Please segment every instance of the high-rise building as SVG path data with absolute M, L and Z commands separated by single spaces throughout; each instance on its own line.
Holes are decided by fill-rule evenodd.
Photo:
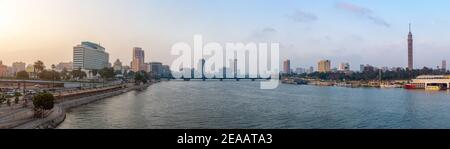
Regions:
M 339 69 L 337 70 L 342 71 L 350 71 L 350 64 L 348 63 L 342 63 L 339 65 Z
M 320 62 L 319 60 L 318 67 L 318 72 L 330 72 L 331 70 L 331 61 L 329 60 L 321 60 Z
M 291 72 L 290 64 L 290 60 L 288 58 L 285 62 L 284 60 L 283 67 L 283 73 L 288 74 L 292 73 Z
M 447 68 L 446 60 L 442 60 L 442 64 L 441 68 L 444 72 L 445 70 L 446 72 Z
M 163 66 L 161 62 L 151 62 L 150 64 L 149 62 L 150 70 L 150 71 L 154 77 L 161 77 L 163 72 Z
M 162 73 L 161 77 L 166 78 L 167 78 L 171 77 L 171 73 L 170 66 L 168 65 L 162 65 Z
M 83 70 L 99 70 L 108 67 L 109 61 L 109 54 L 106 52 L 104 47 L 103 47 L 98 44 L 90 42 L 82 42 L 82 43 L 78 45 L 73 48 L 73 69 L 77 69 L 81 68 Z
M 145 54 L 143 49 L 139 47 L 134 47 L 133 49 L 133 53 L 131 65 L 132 71 L 136 72 L 144 70 L 145 71 L 147 69 L 148 65 L 145 65 L 144 58 L 145 60 Z
M 114 62 L 113 67 L 114 71 L 122 71 L 123 69 L 122 62 L 118 59 Z
M 144 67 L 142 71 L 149 72 L 151 72 L 151 67 L 150 63 L 144 63 Z
M 408 68 L 409 70 L 413 70 L 413 36 L 411 30 L 411 24 L 409 24 L 409 28 L 408 41 Z
M 12 65 L 12 72 L 14 75 L 18 73 L 16 72 L 25 71 L 26 65 L 24 62 L 14 62 Z
M 8 75 L 8 68 L 5 64 L 4 66 L 1 60 L 0 62 L 0 77 L 7 77 Z
M 314 67 L 311 66 L 308 71 L 308 73 L 313 73 L 314 71 Z
M 201 59 L 201 70 L 202 78 L 205 78 L 205 74 L 206 76 L 205 71 L 205 61 L 206 63 L 205 59 Z
M 231 71 L 228 73 L 233 74 L 228 76 L 227 74 L 227 78 L 234 78 L 238 77 L 239 72 L 240 73 L 238 69 L 238 60 L 237 59 L 231 60 L 230 63 Z

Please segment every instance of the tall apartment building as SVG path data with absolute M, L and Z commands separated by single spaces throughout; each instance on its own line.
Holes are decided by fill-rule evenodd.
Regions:
M 288 74 L 292 73 L 291 72 L 290 64 L 290 60 L 288 58 L 287 60 L 283 62 L 283 73 Z
M 8 75 L 8 68 L 5 64 L 4 66 L 1 60 L 0 62 L 0 77 L 7 77 Z
M 318 67 L 318 72 L 330 72 L 331 70 L 331 61 L 329 60 L 321 60 L 320 62 L 319 60 Z
M 148 65 L 147 65 L 144 63 L 145 57 L 144 49 L 143 51 L 142 48 L 138 47 L 134 47 L 133 50 L 133 52 L 131 66 L 132 71 L 137 72 L 144 70 L 147 70 Z
M 444 71 L 448 70 L 447 69 L 447 65 L 446 60 L 442 60 L 442 64 L 441 69 Z

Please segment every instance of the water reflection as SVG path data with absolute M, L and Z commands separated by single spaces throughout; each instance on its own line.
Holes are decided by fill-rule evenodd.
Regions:
M 220 82 L 216 81 L 196 82 L 170 81 L 152 85 L 148 90 L 131 92 L 71 110 L 67 115 L 66 121 L 59 126 L 59 128 L 188 128 L 318 128 L 450 128 L 450 107 L 449 92 L 429 92 L 417 90 L 389 89 L 359 88 L 324 87 L 310 86 L 280 85 L 276 90 L 259 90 L 259 82 L 250 82 L 242 81 L 238 82 L 228 81 Z

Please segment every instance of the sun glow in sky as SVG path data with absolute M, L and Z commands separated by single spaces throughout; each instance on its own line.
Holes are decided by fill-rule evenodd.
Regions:
M 84 40 L 98 43 L 107 48 L 112 62 L 118 58 L 125 64 L 129 65 L 132 47 L 138 46 L 146 50 L 146 62 L 159 61 L 170 64 L 175 57 L 170 55 L 170 47 L 177 42 L 192 42 L 194 34 L 202 34 L 205 41 L 226 42 L 258 42 L 262 41 L 277 42 L 281 44 L 281 59 L 291 59 L 292 68 L 315 66 L 320 59 L 330 59 L 335 67 L 342 62 L 349 62 L 354 70 L 361 64 L 371 64 L 377 66 L 406 66 L 406 40 L 409 22 L 413 22 L 413 31 L 415 43 L 415 63 L 417 68 L 424 66 L 435 67 L 444 59 L 450 60 L 450 8 L 450 0 L 432 0 L 428 1 L 418 0 L 322 0 L 318 1 L 304 0 L 0 0 L 0 60 L 9 65 L 16 61 L 31 63 L 39 59 L 48 64 L 72 61 L 72 47 Z
M 16 18 L 15 13 L 10 9 L 13 7 L 9 7 L 7 2 L 3 1 L 0 1 L 0 32 L 1 34 L 5 34 L 7 30 L 13 28 L 13 24 L 14 24 L 16 20 L 14 19 Z

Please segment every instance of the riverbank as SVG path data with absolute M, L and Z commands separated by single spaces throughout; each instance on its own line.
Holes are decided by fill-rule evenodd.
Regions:
M 381 81 L 377 80 L 367 81 L 348 81 L 328 80 L 309 79 L 299 78 L 284 78 L 280 81 L 284 84 L 291 84 L 304 85 L 325 86 L 335 86 L 339 87 L 358 88 L 362 87 L 365 88 L 369 87 L 374 88 L 403 88 L 404 84 L 405 84 L 409 81 L 407 80 L 397 80 Z
M 97 94 L 91 93 L 84 95 L 80 97 L 70 97 L 76 99 L 64 99 L 63 101 L 56 103 L 54 108 L 48 116 L 44 118 L 38 119 L 33 119 L 17 126 L 11 128 L 18 129 L 48 129 L 55 128 L 61 123 L 65 120 L 66 110 L 84 105 L 100 100 L 110 97 L 116 96 L 130 91 L 137 90 L 143 90 L 147 88 L 150 84 L 134 86 L 129 86 L 111 90 L 106 92 L 101 92 Z

